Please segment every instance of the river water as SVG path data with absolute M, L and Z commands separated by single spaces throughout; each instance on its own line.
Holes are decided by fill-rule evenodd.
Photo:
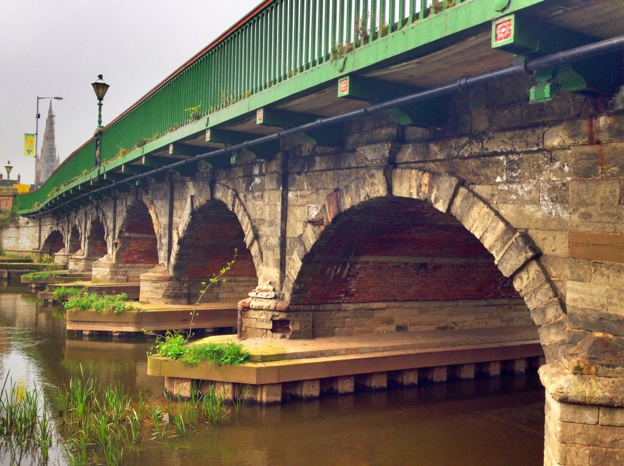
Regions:
M 543 422 L 544 394 L 536 374 L 423 386 L 411 389 L 397 389 L 379 393 L 363 393 L 304 402 L 292 401 L 279 406 L 245 405 L 239 413 L 232 412 L 220 425 L 202 427 L 185 435 L 145 440 L 139 456 L 126 456 L 124 465 L 341 465 L 530 466 L 543 464 Z M 0 281 L 0 381 L 8 374 L 15 383 L 29 387 L 42 386 L 54 402 L 55 389 L 69 384 L 69 378 L 79 370 L 93 374 L 102 385 L 123 383 L 134 396 L 142 389 L 164 404 L 168 403 L 162 395 L 163 379 L 146 375 L 146 351 L 150 343 L 144 340 L 75 340 L 67 337 L 62 312 L 58 309 L 39 305 L 28 288 Z M 62 456 L 54 450 L 49 464 L 63 464 Z M 0 458 L 0 464 L 6 464 L 7 458 Z

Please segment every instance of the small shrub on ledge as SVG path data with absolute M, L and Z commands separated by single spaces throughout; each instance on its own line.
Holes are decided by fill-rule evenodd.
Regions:
M 144 310 L 127 301 L 127 295 L 124 293 L 117 295 L 107 295 L 101 296 L 96 293 L 83 293 L 69 298 L 62 306 L 67 310 L 81 310 L 86 311 L 90 310 L 99 313 L 107 313 L 112 312 L 115 314 L 120 314 L 126 312 L 136 312 Z
M 201 362 L 207 362 L 218 366 L 227 365 L 239 365 L 247 362 L 249 358 L 249 354 L 243 345 L 229 342 L 223 345 L 215 343 L 186 345 L 187 340 L 184 334 L 172 332 L 167 332 L 164 337 L 158 336 L 155 343 L 150 349 L 148 356 L 155 355 L 181 361 L 185 365 L 192 367 L 196 366 Z

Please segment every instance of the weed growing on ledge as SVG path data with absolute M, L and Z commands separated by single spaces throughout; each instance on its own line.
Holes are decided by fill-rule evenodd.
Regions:
M 83 291 L 78 288 L 61 287 L 54 290 L 53 294 L 54 300 L 60 303 L 65 301 L 71 298 L 79 296 L 83 294 Z
M 142 311 L 142 309 L 134 306 L 132 303 L 127 302 L 127 295 L 124 293 L 117 295 L 107 295 L 101 296 L 96 293 L 85 293 L 71 297 L 66 303 L 62 304 L 66 310 L 91 310 L 95 312 L 102 313 L 112 312 L 115 314 L 120 314 L 125 312 Z
M 34 272 L 21 275 L 24 279 L 32 281 L 45 280 L 49 278 L 56 278 L 60 276 L 60 274 L 53 272 L 49 272 L 46 271 L 42 272 Z
M 201 362 L 207 362 L 218 366 L 227 365 L 239 365 L 245 363 L 249 357 L 249 353 L 244 349 L 243 345 L 229 342 L 224 345 L 213 343 L 193 345 L 186 345 L 186 340 L 184 334 L 171 332 L 167 332 L 164 337 L 157 337 L 155 344 L 150 349 L 148 355 L 158 355 L 172 359 L 179 360 L 184 364 L 191 367 L 197 366 Z
M 235 247 L 232 259 L 221 268 L 218 274 L 214 274 L 205 281 L 201 281 L 202 288 L 190 314 L 191 318 L 187 334 L 169 331 L 163 336 L 157 335 L 154 345 L 148 349 L 148 356 L 156 355 L 178 360 L 188 366 L 195 366 L 201 362 L 206 362 L 218 365 L 239 365 L 247 361 L 250 354 L 245 350 L 243 345 L 229 342 L 224 345 L 215 343 L 188 345 L 189 340 L 193 335 L 194 318 L 198 315 L 197 308 L 206 293 L 212 285 L 226 282 L 225 276 L 237 259 L 237 251 Z

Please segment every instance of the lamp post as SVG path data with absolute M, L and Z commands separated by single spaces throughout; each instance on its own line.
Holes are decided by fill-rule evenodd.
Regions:
M 5 169 L 7 173 L 7 180 L 6 185 L 9 186 L 10 186 L 10 174 L 13 168 L 9 160 L 8 162 L 7 160 L 7 165 L 5 165 Z
M 96 81 L 91 84 L 93 88 L 97 98 L 98 102 L 98 125 L 96 129 L 95 133 L 97 133 L 103 129 L 102 122 L 102 101 L 109 87 L 110 86 L 103 81 L 103 76 L 101 73 Z
M 63 97 L 56 96 L 54 97 L 43 97 L 37 96 L 37 100 L 36 121 L 35 144 L 35 158 L 37 158 L 38 150 L 38 121 L 40 117 L 39 108 L 39 101 L 42 100 L 52 100 L 50 99 L 59 100 L 63 100 Z

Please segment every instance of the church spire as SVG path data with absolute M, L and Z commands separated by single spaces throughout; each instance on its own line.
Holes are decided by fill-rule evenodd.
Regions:
M 36 169 L 35 182 L 38 186 L 44 183 L 58 166 L 59 165 L 59 161 L 56 150 L 55 139 L 55 116 L 52 109 L 52 102 L 50 101 L 48 113 L 41 152 L 37 158 L 36 163 Z

